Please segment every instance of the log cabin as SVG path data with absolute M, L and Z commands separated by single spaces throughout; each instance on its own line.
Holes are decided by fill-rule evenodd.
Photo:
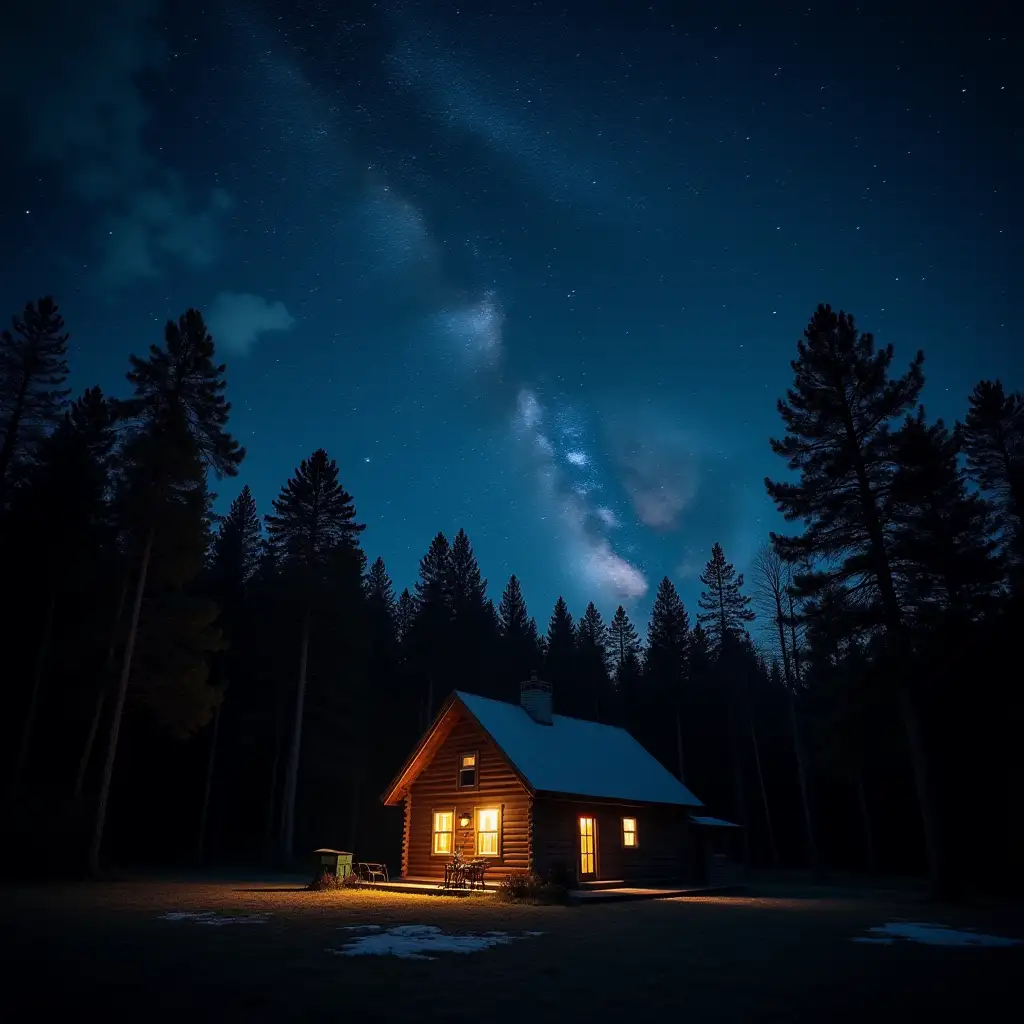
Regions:
M 571 885 L 598 885 L 609 880 L 632 884 L 674 880 L 698 884 L 723 881 L 714 877 L 714 849 L 707 830 L 737 827 L 721 819 L 691 814 L 704 805 L 623 728 L 553 714 L 551 686 L 534 676 L 522 685 L 519 705 L 458 691 L 452 693 L 381 799 L 387 806 L 404 806 L 401 876 L 409 881 L 440 881 L 455 852 L 466 860 L 485 859 L 490 862 L 487 878 L 493 882 L 512 872 L 530 872 Z

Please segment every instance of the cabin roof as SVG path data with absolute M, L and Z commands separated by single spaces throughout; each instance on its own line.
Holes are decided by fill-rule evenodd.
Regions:
M 456 690 L 456 696 L 476 719 L 535 791 L 577 796 L 700 807 L 702 802 L 656 760 L 632 735 L 622 728 L 553 714 L 551 725 L 540 725 L 520 706 Z
M 703 806 L 700 800 L 666 769 L 623 728 L 553 714 L 551 725 L 537 724 L 521 706 L 455 690 L 384 796 L 384 803 L 397 803 L 451 726 L 452 716 L 461 706 L 490 737 L 518 775 L 532 791 L 630 802 L 667 804 L 697 808 Z

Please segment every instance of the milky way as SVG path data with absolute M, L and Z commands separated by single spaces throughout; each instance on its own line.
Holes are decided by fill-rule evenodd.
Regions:
M 1020 387 L 1024 356 L 1011 331 L 1024 232 L 1018 199 L 1020 71 L 1009 26 L 963 9 L 954 23 L 922 23 L 882 3 L 781 12 L 753 3 L 706 11 L 667 5 L 460 5 L 282 0 L 204 5 L 195 0 L 38 0 L 0 15 L 0 105 L 17 132 L 1 214 L 6 239 L 5 309 L 47 290 L 57 295 L 72 332 L 75 385 L 121 390 L 127 353 L 159 340 L 163 321 L 193 304 L 204 309 L 228 367 L 233 427 L 249 451 L 243 474 L 263 511 L 299 460 L 321 444 L 337 459 L 364 522 L 368 554 L 383 556 L 399 588 L 410 584 L 433 534 L 467 529 L 494 597 L 513 571 L 540 621 L 561 593 L 577 615 L 591 598 L 607 616 L 621 600 L 642 619 L 658 579 L 668 574 L 692 607 L 700 570 L 716 540 L 743 570 L 777 520 L 761 481 L 783 471 L 766 442 L 782 428 L 774 404 L 790 382 L 794 343 L 818 301 L 848 308 L 903 360 L 925 348 L 928 414 L 957 418 L 975 378 L 1000 375 Z

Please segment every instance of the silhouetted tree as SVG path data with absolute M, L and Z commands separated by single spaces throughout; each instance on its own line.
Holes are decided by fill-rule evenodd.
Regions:
M 908 417 L 894 438 L 895 471 L 888 498 L 893 521 L 891 550 L 905 615 L 915 623 L 934 626 L 943 612 L 972 619 L 991 606 L 1004 575 L 1004 563 L 998 552 L 991 507 L 979 494 L 968 494 L 958 462 L 958 442 L 941 421 L 928 426 L 922 408 L 915 417 Z
M 795 538 L 772 534 L 772 542 L 786 561 L 816 560 L 821 570 L 796 578 L 801 592 L 811 594 L 830 582 L 856 589 L 862 605 L 877 606 L 877 617 L 893 639 L 898 657 L 905 657 L 904 623 L 891 556 L 890 511 L 886 497 L 894 472 L 891 421 L 915 406 L 923 384 L 922 351 L 901 378 L 890 378 L 893 346 L 876 352 L 872 334 L 857 331 L 853 317 L 824 305 L 818 307 L 798 345 L 798 358 L 791 363 L 796 379 L 778 408 L 787 430 L 784 440 L 771 439 L 772 451 L 786 459 L 789 470 L 800 473 L 798 482 L 766 482 L 768 493 L 788 521 L 803 521 L 806 531 Z M 934 806 L 920 708 L 909 684 L 912 673 L 902 670 L 899 696 L 911 750 L 933 886 L 942 884 L 941 844 Z
M 599 611 L 591 601 L 576 626 L 576 661 L 579 695 L 581 703 L 580 710 L 588 716 L 593 714 L 595 721 L 602 721 L 610 687 L 608 637 L 607 630 Z
M 781 669 L 778 661 L 773 661 L 773 671 L 779 672 L 786 695 L 794 753 L 797 769 L 808 856 L 811 867 L 816 870 L 818 866 L 817 846 L 814 831 L 807 783 L 805 751 L 798 718 L 795 698 L 797 683 L 793 667 L 795 660 L 795 647 L 787 642 L 787 620 L 786 605 L 791 598 L 792 575 L 791 566 L 783 561 L 776 550 L 769 544 L 760 549 L 754 560 L 754 590 L 762 617 L 770 624 L 770 638 L 777 641 L 781 659 Z
M 45 592 L 40 634 L 13 785 L 16 793 L 28 763 L 40 697 L 49 660 L 54 621 L 59 597 L 83 581 L 97 581 L 103 561 L 111 555 L 114 539 L 107 502 L 111 479 L 111 451 L 115 442 L 110 406 L 98 388 L 89 389 L 69 408 L 59 426 L 36 446 L 36 465 L 23 488 L 16 492 L 7 526 L 11 537 L 39 536 L 43 540 L 34 563 Z
M 308 460 L 304 459 L 273 502 L 275 514 L 264 517 L 271 542 L 279 552 L 282 565 L 295 571 L 300 582 L 303 604 L 299 664 L 292 733 L 283 794 L 281 838 L 283 855 L 290 860 L 293 855 L 296 792 L 300 757 L 312 618 L 316 589 L 324 584 L 333 557 L 340 548 L 355 548 L 365 525 L 357 523 L 354 500 L 338 481 L 338 466 L 323 449 L 317 449 Z
M 576 636 L 573 618 L 563 598 L 559 595 L 550 618 L 546 635 L 545 664 L 545 675 L 552 685 L 555 703 L 571 715 L 576 711 Z
M 11 474 L 14 468 L 34 456 L 36 448 L 49 431 L 60 422 L 70 391 L 62 387 L 68 374 L 66 358 L 68 334 L 64 332 L 64 321 L 51 297 L 45 297 L 26 305 L 21 316 L 12 318 L 13 332 L 5 329 L 0 336 L 0 481 L 0 511 L 5 507 Z
M 433 539 L 419 566 L 419 577 L 415 585 L 415 601 L 416 611 L 409 634 L 408 648 L 417 672 L 425 683 L 421 727 L 425 728 L 434 715 L 435 696 L 435 683 L 450 673 L 451 664 L 449 652 L 452 638 L 453 605 L 452 580 L 453 573 L 451 547 L 445 535 L 439 532 Z
M 226 430 L 230 406 L 224 396 L 224 366 L 214 363 L 214 343 L 199 312 L 191 309 L 165 328 L 165 347 L 152 346 L 147 360 L 131 355 L 128 376 L 135 397 L 117 405 L 118 417 L 129 424 L 128 436 L 120 451 L 123 470 L 120 504 L 139 555 L 136 587 L 114 706 L 89 858 L 92 869 L 97 871 L 112 773 L 150 562 L 160 529 L 175 533 L 174 524 L 200 516 L 203 524 L 208 512 L 204 483 L 207 468 L 219 476 L 236 474 L 245 452 Z
M 449 650 L 454 681 L 459 688 L 467 688 L 493 696 L 490 667 L 487 659 L 494 649 L 497 631 L 496 614 L 486 595 L 487 581 L 482 577 L 479 566 L 468 537 L 464 530 L 460 529 L 452 543 L 448 565 L 449 576 L 448 589 L 451 596 L 451 644 Z
M 538 670 L 540 657 L 536 621 L 529 616 L 518 578 L 512 574 L 505 587 L 498 608 L 500 664 L 505 678 L 507 695 L 513 697 L 512 685 L 528 678 L 531 671 Z
M 966 456 L 968 473 L 975 483 L 991 496 L 1000 513 L 999 524 L 1015 542 L 1017 560 L 1024 558 L 1024 399 L 1019 392 L 1005 394 L 1001 381 L 980 381 L 969 397 L 970 407 L 964 422 L 955 425 L 961 448 Z
M 721 545 L 716 542 L 712 549 L 712 555 L 700 577 L 701 581 L 707 589 L 700 595 L 698 620 L 705 628 L 712 649 L 721 654 L 730 640 L 737 641 L 745 634 L 745 624 L 754 620 L 756 614 L 750 610 L 751 598 L 742 593 L 743 575 L 736 573 L 734 566 L 726 561 Z
M 673 716 L 675 727 L 675 742 L 678 777 L 685 782 L 685 763 L 683 733 L 683 720 L 685 715 L 686 689 L 689 680 L 690 636 L 689 616 L 672 582 L 665 576 L 659 585 L 649 623 L 644 661 L 645 682 L 649 692 L 666 713 Z
M 631 721 L 637 710 L 637 692 L 642 670 L 641 647 L 637 632 L 623 606 L 619 604 L 609 625 L 609 647 L 616 698 L 621 718 Z

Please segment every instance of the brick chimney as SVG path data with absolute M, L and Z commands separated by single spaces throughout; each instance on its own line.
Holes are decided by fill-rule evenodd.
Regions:
M 542 725 L 552 725 L 552 688 L 549 683 L 539 680 L 536 671 L 531 671 L 531 678 L 521 683 L 521 705 L 535 722 Z

